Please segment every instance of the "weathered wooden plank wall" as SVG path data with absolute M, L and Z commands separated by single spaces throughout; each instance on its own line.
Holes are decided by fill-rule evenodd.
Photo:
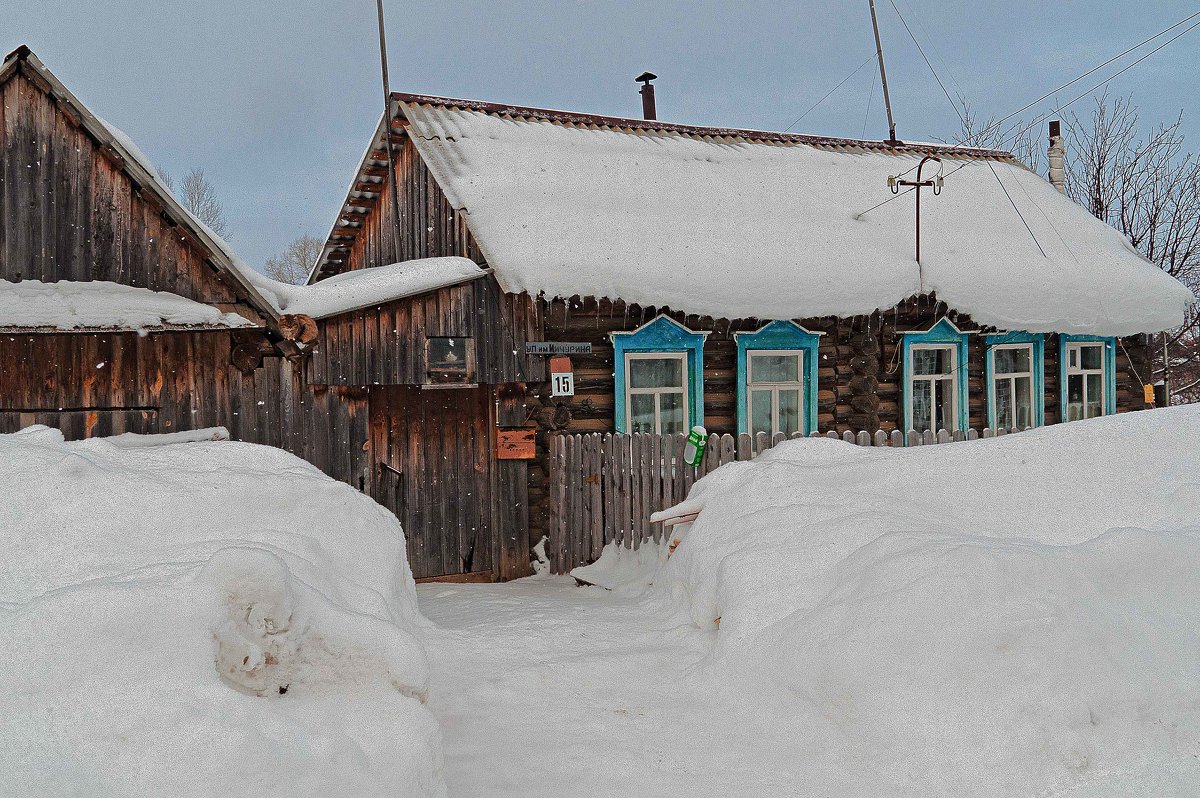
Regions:
M 336 260 L 320 276 L 327 277 L 339 272 L 421 258 L 457 255 L 473 259 L 482 264 L 484 260 L 467 227 L 465 216 L 452 208 L 432 175 L 419 156 L 412 142 L 405 133 L 395 132 L 393 136 L 400 210 L 399 219 L 400 249 L 396 250 L 394 234 L 394 218 L 390 191 L 384 183 L 365 186 L 374 197 L 365 196 L 353 202 L 360 211 L 350 216 L 360 227 L 352 229 L 354 238 L 333 256 Z M 381 145 L 371 154 L 375 160 L 386 163 L 386 153 Z M 370 177 L 386 177 L 387 168 L 368 168 Z
M 362 446 L 367 439 L 366 392 L 309 385 L 301 364 L 281 358 L 267 358 L 261 368 L 246 376 L 229 364 L 235 333 L 224 331 L 97 334 L 33 334 L 0 336 L 0 430 L 10 432 L 35 422 L 60 427 L 70 439 L 126 432 L 157 433 L 225 425 L 234 439 L 280 447 L 302 457 L 336 478 L 365 489 L 370 472 Z
M 493 466 L 490 407 L 495 397 L 490 388 L 424 390 L 408 386 L 372 387 L 369 392 L 370 451 L 380 473 L 373 483 L 373 496 L 399 516 L 408 533 L 409 561 L 416 577 L 479 572 L 499 573 L 497 520 L 493 515 L 493 491 L 497 489 Z
M 172 218 L 151 192 L 134 181 L 114 152 L 103 149 L 55 99 L 33 79 L 22 72 L 0 86 L 0 222 L 0 280 L 81 281 L 104 280 L 175 293 L 208 304 L 239 304 L 238 295 L 206 261 L 205 248 Z M 245 305 L 239 310 L 254 318 L 254 311 Z
M 312 381 L 319 384 L 342 385 L 420 385 L 427 382 L 426 339 L 445 336 L 469 339 L 475 349 L 476 383 L 489 384 L 539 382 L 546 379 L 546 358 L 524 354 L 526 341 L 541 340 L 539 306 L 526 294 L 506 295 L 490 275 L 472 281 L 351 313 L 342 314 L 318 321 L 320 340 L 312 356 Z

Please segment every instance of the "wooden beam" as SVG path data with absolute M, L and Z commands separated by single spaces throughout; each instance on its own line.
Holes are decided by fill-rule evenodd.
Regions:
M 477 571 L 473 572 L 420 578 L 414 580 L 417 584 L 440 583 L 489 583 L 495 581 L 492 571 Z

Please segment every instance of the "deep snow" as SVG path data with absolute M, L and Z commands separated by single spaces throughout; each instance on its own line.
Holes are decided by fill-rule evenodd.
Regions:
M 422 702 L 429 675 L 403 536 L 395 518 L 361 494 L 279 449 L 222 441 L 156 443 L 146 437 L 65 443 L 57 430 L 34 428 L 0 438 L 0 479 L 7 488 L 0 504 L 0 539 L 5 553 L 0 583 L 0 796 L 444 795 L 438 726 Z M 221 437 L 212 429 L 194 437 Z
M 615 558 L 590 573 L 618 589 L 577 588 L 569 578 L 535 578 L 505 585 L 420 586 L 420 608 L 443 628 L 428 636 L 432 668 L 429 705 L 443 726 L 448 787 L 454 795 L 858 796 L 1195 796 L 1200 787 L 1200 407 L 1067 424 L 1001 439 L 891 451 L 814 438 L 780 446 L 752 463 L 724 467 L 696 485 L 690 503 L 702 511 L 648 591 L 636 595 L 633 586 L 653 570 L 656 554 Z

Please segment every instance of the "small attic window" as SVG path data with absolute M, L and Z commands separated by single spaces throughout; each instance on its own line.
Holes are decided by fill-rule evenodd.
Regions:
M 468 384 L 475 382 L 475 368 L 473 339 L 461 337 L 433 337 L 426 340 L 427 368 L 426 383 L 435 385 Z

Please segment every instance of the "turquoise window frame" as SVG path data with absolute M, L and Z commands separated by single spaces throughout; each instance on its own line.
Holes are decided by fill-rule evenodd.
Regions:
M 634 331 L 610 333 L 614 356 L 613 364 L 615 384 L 614 425 L 617 432 L 627 433 L 626 355 L 630 353 L 686 353 L 687 372 L 688 426 L 702 425 L 704 417 L 703 398 L 703 348 L 708 332 L 695 332 L 664 315 L 660 315 Z
M 995 387 L 994 382 L 994 346 L 1011 344 L 1032 344 L 1032 384 L 1031 388 L 1034 404 L 1034 427 L 1040 427 L 1045 425 L 1045 340 L 1043 335 L 1016 331 L 1005 333 L 987 335 L 985 339 L 986 346 L 985 363 L 985 383 L 987 391 L 987 415 L 989 428 L 996 429 Z
M 1067 346 L 1073 343 L 1104 343 L 1104 364 L 1105 416 L 1117 413 L 1116 400 L 1116 371 L 1115 366 L 1117 341 L 1115 337 L 1080 335 L 1063 335 L 1059 336 L 1058 352 L 1059 356 L 1060 401 L 1059 410 L 1060 422 L 1067 423 L 1067 398 L 1068 394 L 1067 377 Z
M 959 430 L 965 435 L 969 431 L 968 372 L 968 353 L 967 334 L 963 332 L 947 318 L 942 318 L 927 331 L 921 332 L 903 332 L 902 352 L 903 368 L 903 387 L 902 392 L 904 433 L 912 431 L 912 346 L 922 344 L 952 345 L 956 347 L 956 372 L 957 416 Z
M 817 405 L 818 355 L 820 334 L 811 332 L 793 321 L 772 321 L 756 331 L 747 333 L 734 333 L 737 349 L 737 401 L 736 420 L 739 433 L 749 433 L 749 416 L 748 409 L 749 395 L 747 382 L 748 370 L 748 352 L 756 350 L 802 352 L 804 361 L 803 420 L 803 431 L 806 436 L 817 429 Z

